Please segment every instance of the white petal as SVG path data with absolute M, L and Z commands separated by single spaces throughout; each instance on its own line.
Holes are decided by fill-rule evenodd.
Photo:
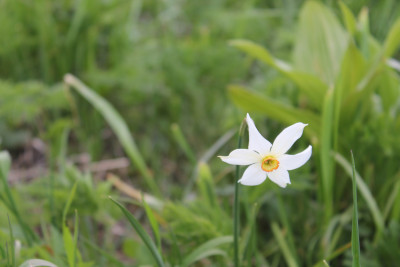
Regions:
M 280 167 L 287 170 L 291 170 L 299 168 L 307 162 L 311 156 L 312 152 L 312 148 L 311 144 L 308 148 L 301 152 L 297 154 L 293 155 L 289 155 L 285 154 L 279 157 L 278 160 L 280 164 Z
M 222 159 L 221 160 L 229 164 L 236 165 L 248 165 L 253 164 L 257 162 L 261 162 L 262 158 L 257 152 L 247 149 L 236 149 L 231 152 L 228 156 L 218 156 Z
M 262 155 L 263 155 L 269 152 L 271 148 L 271 143 L 262 136 L 257 129 L 254 123 L 254 122 L 249 115 L 248 113 L 246 119 L 247 122 L 249 134 L 249 144 L 248 149 L 253 150 L 258 152 Z
M 280 168 L 278 168 L 278 169 L 271 172 L 268 172 L 268 177 L 271 181 L 275 183 L 281 187 L 284 188 L 289 184 L 291 183 L 290 180 L 288 171 L 284 169 Z
M 242 177 L 238 182 L 244 185 L 251 186 L 259 185 L 263 182 L 264 182 L 267 177 L 267 173 L 261 169 L 261 164 L 259 163 L 255 163 L 257 164 L 250 165 L 245 171 Z
M 304 124 L 299 122 L 299 123 L 294 124 L 284 129 L 275 139 L 271 149 L 271 153 L 278 155 L 282 155 L 286 153 L 294 143 L 296 140 L 300 138 L 303 132 L 304 127 L 308 124 Z

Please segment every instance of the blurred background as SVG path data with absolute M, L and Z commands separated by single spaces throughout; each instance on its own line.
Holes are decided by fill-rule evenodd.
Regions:
M 30 258 L 41 258 L 62 266 L 71 266 L 68 234 L 79 227 L 76 266 L 144 266 L 153 263 L 151 255 L 115 205 L 108 198 L 109 194 L 124 203 L 150 234 L 151 228 L 138 191 L 147 192 L 160 230 L 160 250 L 168 266 L 182 266 L 189 261 L 194 266 L 231 266 L 232 246 L 224 244 L 210 257 L 191 262 L 184 257 L 209 240 L 231 234 L 234 169 L 222 163 L 215 155 L 227 154 L 236 147 L 237 131 L 246 113 L 250 113 L 261 133 L 271 142 L 284 127 L 299 121 L 310 124 L 304 136 L 290 151 L 292 155 L 312 143 L 314 155 L 306 166 L 291 172 L 292 185 L 282 190 L 268 180 L 260 187 L 242 188 L 242 266 L 322 266 L 324 258 L 334 266 L 351 266 L 350 248 L 352 203 L 350 149 L 354 154 L 358 174 L 361 253 L 364 266 L 395 266 L 400 260 L 400 171 L 399 73 L 400 69 L 400 2 L 393 0 L 304 1 L 164 0 L 57 0 L 0 0 L 0 137 L 2 176 L 0 191 L 0 264 L 9 264 L 10 231 L 22 243 L 15 260 L 19 264 Z

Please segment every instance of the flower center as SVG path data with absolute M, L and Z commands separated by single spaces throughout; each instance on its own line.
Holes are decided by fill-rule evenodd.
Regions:
M 279 162 L 275 157 L 271 156 L 266 156 L 262 161 L 261 167 L 264 171 L 269 172 L 270 172 L 277 169 L 279 166 Z

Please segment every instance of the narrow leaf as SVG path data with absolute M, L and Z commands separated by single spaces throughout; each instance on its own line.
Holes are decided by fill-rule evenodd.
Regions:
M 150 237 L 144 229 L 132 214 L 121 204 L 117 201 L 113 199 L 110 197 L 111 200 L 119 207 L 135 230 L 141 238 L 151 253 L 156 262 L 159 267 L 163 267 L 165 266 L 161 256 L 158 251 L 156 246 Z
M 339 1 L 340 8 L 342 13 L 343 18 L 344 16 L 345 25 L 347 30 L 350 34 L 354 35 L 356 30 L 356 20 L 351 10 L 341 1 Z
M 57 267 L 56 265 L 48 261 L 39 259 L 30 259 L 21 264 L 19 267 Z
M 281 230 L 279 228 L 278 224 L 275 222 L 273 222 L 271 226 L 272 226 L 272 231 L 276 240 L 283 254 L 284 258 L 286 262 L 289 267 L 297 267 L 298 265 L 293 255 L 292 255 L 288 245 Z
M 11 250 L 11 264 L 13 267 L 16 266 L 15 257 L 15 241 L 13 233 L 13 231 L 9 217 L 8 215 L 8 219 L 10 234 L 10 239 L 11 243 L 10 241 L 11 246 L 10 244 Z
M 298 86 L 299 90 L 303 92 L 308 98 L 311 104 L 317 108 L 321 108 L 321 99 L 327 89 L 327 85 L 323 82 L 317 77 L 311 74 L 302 72 L 295 70 L 287 63 L 275 58 L 269 53 L 267 49 L 257 44 L 250 41 L 244 40 L 232 40 L 229 44 L 233 46 L 253 57 L 260 60 L 283 74 L 291 80 Z
M 322 198 L 324 202 L 324 206 L 325 210 L 324 214 L 325 216 L 325 222 L 329 221 L 333 213 L 333 198 L 332 191 L 334 171 L 332 158 L 331 153 L 333 149 L 333 124 L 334 126 L 333 111 L 334 105 L 333 90 L 330 90 L 325 97 L 324 102 L 324 108 L 322 114 L 321 137 L 321 151 L 320 155 L 322 175 L 321 179 L 322 193 Z
M 378 238 L 383 231 L 384 227 L 384 223 L 383 216 L 375 200 L 368 187 L 365 183 L 360 175 L 355 171 L 355 176 L 357 187 L 361 195 L 365 200 L 374 220 L 375 225 L 377 229 L 376 234 Z M 352 177 L 352 166 L 343 156 L 338 153 L 334 154 L 335 159 L 343 168 L 349 176 Z
M 389 31 L 388 35 L 386 38 L 384 43 L 383 54 L 385 58 L 391 57 L 396 51 L 399 47 L 400 43 L 400 17 L 394 24 Z
M 319 135 L 320 129 L 320 123 L 321 121 L 319 116 L 312 112 L 305 110 L 298 109 L 290 106 L 285 105 L 269 98 L 246 89 L 243 87 L 236 85 L 232 85 L 228 87 L 230 96 L 235 104 L 249 112 L 259 112 L 267 115 L 286 124 L 292 124 L 300 121 L 304 123 L 308 123 L 310 128 L 305 131 L 306 135 L 309 130 L 313 135 Z
M 194 153 L 187 142 L 187 141 L 182 132 L 181 129 L 178 124 L 175 123 L 171 125 L 171 129 L 173 136 L 175 140 L 188 158 L 189 158 L 192 163 L 195 164 L 196 162 L 196 157 Z
M 156 241 L 156 244 L 161 254 L 161 238 L 159 230 L 159 226 L 157 221 L 155 217 L 153 212 L 150 207 L 146 202 L 144 197 L 142 195 L 142 202 L 145 209 L 146 214 L 151 226 L 155 241 Z
M 232 243 L 234 237 L 230 236 L 222 236 L 224 237 L 219 237 L 211 240 L 201 245 L 197 248 L 191 253 L 184 258 L 183 262 L 182 267 L 186 267 L 189 266 L 195 262 L 204 258 L 214 255 L 226 255 L 226 253 L 216 248 L 220 246 L 220 245 Z
M 67 255 L 67 258 L 69 266 L 72 267 L 76 266 L 75 259 L 76 246 L 74 240 L 74 239 L 69 229 L 66 225 L 66 218 L 72 202 L 74 198 L 77 186 L 77 185 L 76 181 L 72 188 L 70 193 L 63 211 L 62 224 L 62 229 L 64 245 L 65 251 Z
M 353 198 L 353 209 L 352 230 L 352 238 L 351 236 L 352 243 L 352 250 L 353 262 L 352 266 L 355 267 L 360 267 L 360 249 L 359 236 L 358 219 L 358 215 L 357 194 L 357 186 L 356 181 L 354 156 L 352 152 L 351 151 L 352 163 L 352 176 Z
M 215 193 L 213 181 L 211 172 L 209 167 L 206 163 L 202 162 L 200 162 L 198 166 L 198 169 L 199 177 L 197 181 L 198 189 L 199 187 L 199 192 L 203 199 L 205 199 L 210 208 L 214 209 L 215 208 L 219 208 L 215 205 L 217 205 L 217 198 Z
M 160 196 L 159 188 L 157 186 L 151 173 L 147 167 L 143 159 L 125 122 L 121 116 L 110 103 L 85 85 L 73 75 L 68 74 L 64 77 L 64 81 L 74 89 L 97 109 L 102 115 L 116 134 L 123 147 L 133 163 L 138 169 L 145 179 L 146 182 L 152 191 Z

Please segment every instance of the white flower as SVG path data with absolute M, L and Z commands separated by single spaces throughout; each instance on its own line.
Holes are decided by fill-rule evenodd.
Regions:
M 250 165 L 244 172 L 242 177 L 238 182 L 244 185 L 253 186 L 261 184 L 267 177 L 272 181 L 281 187 L 286 187 L 286 185 L 291 183 L 288 171 L 298 168 L 305 164 L 309 159 L 312 153 L 312 147 L 311 145 L 302 152 L 294 155 L 284 154 L 289 150 L 296 140 L 301 137 L 304 128 L 308 124 L 296 123 L 284 129 L 276 138 L 273 145 L 259 133 L 253 121 L 247 113 L 246 119 L 249 132 L 249 144 L 248 149 L 237 149 L 233 151 L 227 156 L 220 156 L 221 160 L 229 164 L 236 165 Z

